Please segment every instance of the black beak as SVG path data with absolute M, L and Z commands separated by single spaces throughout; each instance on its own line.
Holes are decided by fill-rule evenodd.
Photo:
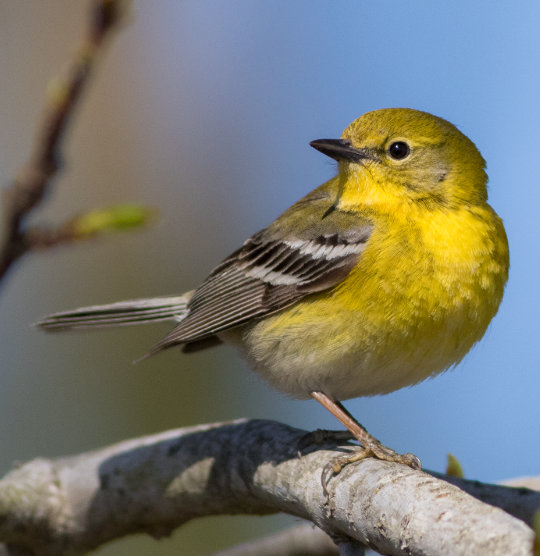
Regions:
M 322 153 L 338 161 L 361 162 L 367 159 L 373 159 L 373 156 L 364 150 L 354 148 L 350 141 L 342 139 L 320 139 L 309 142 L 311 146 Z

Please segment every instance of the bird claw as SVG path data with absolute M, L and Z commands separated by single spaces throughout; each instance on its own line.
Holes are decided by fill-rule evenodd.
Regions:
M 366 432 L 366 437 L 362 441 L 362 445 L 348 445 L 348 452 L 334 457 L 324 467 L 321 474 L 321 483 L 325 496 L 329 497 L 328 483 L 334 476 L 338 475 L 345 466 L 362 460 L 371 457 L 381 460 L 406 465 L 416 470 L 421 470 L 421 462 L 413 453 L 400 454 L 382 444 Z M 339 444 L 344 442 L 359 441 L 351 431 L 345 430 L 338 431 L 321 429 L 304 434 L 297 442 L 297 454 L 300 459 L 306 449 L 314 445 L 319 447 L 325 444 Z
M 348 465 L 362 460 L 371 457 L 384 461 L 402 464 L 417 470 L 421 470 L 421 463 L 418 457 L 411 453 L 400 454 L 378 442 L 375 442 L 365 447 L 361 446 L 354 446 L 353 451 L 333 458 L 325 465 L 321 474 L 321 483 L 325 496 L 329 497 L 328 483 L 332 477 L 339 474 L 344 467 Z
M 374 454 L 369 449 L 356 445 L 354 451 L 334 457 L 325 465 L 321 474 L 321 483 L 325 496 L 329 498 L 328 484 L 329 480 L 334 476 L 340 473 L 343 468 L 347 465 L 364 459 L 369 457 L 373 457 Z

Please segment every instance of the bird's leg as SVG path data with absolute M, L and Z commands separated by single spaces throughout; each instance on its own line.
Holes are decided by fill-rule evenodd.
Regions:
M 345 465 L 370 457 L 374 457 L 381 460 L 399 463 L 407 465 L 414 469 L 421 469 L 421 464 L 419 459 L 411 453 L 403 454 L 399 454 L 387 447 L 381 444 L 378 440 L 368 433 L 366 429 L 359 423 L 354 418 L 339 401 L 334 401 L 322 392 L 314 391 L 310 395 L 319 402 L 335 416 L 347 429 L 355 439 L 359 441 L 362 446 L 360 450 L 337 457 L 327 464 L 323 470 L 321 481 L 325 492 L 328 493 L 327 488 L 327 480 L 333 475 L 338 474 Z

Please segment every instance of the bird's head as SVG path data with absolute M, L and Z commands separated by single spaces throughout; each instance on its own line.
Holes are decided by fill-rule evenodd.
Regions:
M 341 210 L 354 209 L 372 204 L 394 204 L 404 202 L 419 202 L 431 205 L 454 206 L 465 203 L 474 204 L 484 203 L 487 199 L 485 162 L 474 143 L 449 122 L 425 112 L 400 108 L 392 108 L 369 112 L 354 121 L 344 130 L 340 140 L 323 139 L 311 142 L 313 147 L 339 162 L 340 190 L 335 206 Z

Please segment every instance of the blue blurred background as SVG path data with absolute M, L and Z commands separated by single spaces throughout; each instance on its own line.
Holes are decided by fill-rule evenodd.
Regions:
M 173 350 L 133 367 L 131 363 L 168 330 L 168 325 L 81 334 L 47 336 L 29 327 L 37 317 L 61 309 L 128 298 L 179 293 L 195 286 L 219 260 L 310 190 L 335 174 L 335 166 L 307 145 L 314 138 L 339 136 L 344 126 L 364 112 L 383 107 L 406 106 L 428 111 L 450 120 L 475 141 L 488 163 L 491 203 L 504 220 L 511 245 L 511 274 L 503 305 L 484 339 L 456 370 L 415 387 L 382 397 L 349 401 L 346 406 L 378 437 L 393 448 L 418 454 L 426 468 L 444 470 L 447 451 L 457 455 L 468 477 L 489 481 L 539 473 L 540 372 L 539 312 L 540 168 L 539 163 L 540 5 L 536 0 L 512 2 L 427 0 L 405 3 L 384 1 L 250 0 L 162 0 L 158 2 L 135 2 L 131 21 L 109 47 L 70 132 L 65 154 L 66 168 L 34 222 L 60 223 L 79 212 L 128 200 L 158 207 L 161 217 L 153 228 L 33 255 L 22 261 L 3 284 L 0 300 L 1 371 L 0 376 L 0 469 L 6 473 L 15 461 L 77 453 L 123 439 L 181 426 L 247 416 L 275 419 L 306 429 L 337 426 L 330 414 L 313 402 L 291 401 L 271 391 L 250 372 L 231 348 L 223 347 L 187 356 Z M 87 1 L 1 2 L 0 11 L 0 182 L 6 185 L 28 154 L 47 79 L 59 70 L 79 38 L 86 19 Z M 219 517 L 188 524 L 169 539 L 157 542 L 143 537 L 114 542 L 98 554 L 201 554 L 282 526 L 291 518 Z

